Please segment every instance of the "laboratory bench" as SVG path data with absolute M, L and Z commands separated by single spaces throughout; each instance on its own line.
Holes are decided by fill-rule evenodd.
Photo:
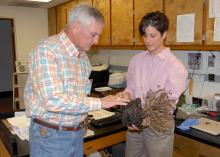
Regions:
M 173 152 L 173 157 L 215 157 L 220 156 L 220 135 L 215 136 L 195 129 L 190 128 L 190 129 L 185 131 L 178 129 L 180 128 L 175 128 L 175 134 Z M 126 141 L 126 132 L 127 128 L 123 127 L 122 123 L 119 123 L 99 128 L 96 128 L 89 124 L 89 129 L 94 131 L 94 135 L 90 136 L 84 138 L 84 154 L 87 155 L 96 151 L 98 151 Z M 13 116 L 13 113 L 7 113 L 7 115 L 4 115 L 0 121 L 0 157 L 11 157 L 9 156 L 18 157 L 24 157 L 29 156 L 29 144 L 27 140 L 22 140 L 17 136 L 12 134 L 10 130 L 10 124 L 4 119 Z M 106 92 L 92 92 L 91 96 L 97 97 L 101 97 L 110 94 L 114 94 L 123 90 L 124 89 L 115 89 L 117 90 Z M 183 120 L 175 120 L 176 126 L 178 126 Z M 215 119 L 219 121 L 220 119 Z
M 190 129 L 185 131 L 175 128 L 174 152 L 174 157 L 216 157 L 220 155 L 220 135 L 215 136 L 195 129 Z M 93 152 L 106 148 L 110 147 L 117 144 L 125 141 L 126 129 L 121 123 L 117 123 L 112 125 L 100 128 L 94 128 L 90 124 L 89 129 L 93 130 L 95 134 L 91 136 L 84 138 L 84 150 L 85 156 Z M 11 133 L 9 123 L 3 118 L 0 122 L 0 140 L 1 138 L 0 147 L 0 157 L 7 157 L 6 155 L 2 155 L 2 153 L 7 153 L 9 156 L 24 157 L 28 156 L 29 152 L 29 146 L 28 141 L 19 139 L 19 137 Z M 179 125 L 181 121 L 176 121 L 176 125 Z

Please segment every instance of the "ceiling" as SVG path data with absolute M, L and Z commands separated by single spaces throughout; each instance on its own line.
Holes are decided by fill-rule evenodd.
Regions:
M 0 0 L 0 5 L 12 6 L 23 7 L 27 7 L 42 8 L 49 8 L 65 2 L 69 0 L 53 0 L 50 2 L 37 2 L 22 0 Z

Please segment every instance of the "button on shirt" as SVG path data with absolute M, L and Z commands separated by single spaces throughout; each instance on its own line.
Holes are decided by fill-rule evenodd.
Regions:
M 159 88 L 163 88 L 167 91 L 170 91 L 172 95 L 169 97 L 173 100 L 178 101 L 179 97 L 184 90 L 185 89 L 188 73 L 186 69 L 181 62 L 177 59 L 175 55 L 171 53 L 169 48 L 165 48 L 163 51 L 155 55 L 151 54 L 147 51 L 144 51 L 134 56 L 129 64 L 128 72 L 127 77 L 127 89 L 131 94 L 133 99 L 139 97 L 143 99 L 146 95 L 149 90 L 157 91 Z
M 51 37 L 41 42 L 29 57 L 29 74 L 24 93 L 24 98 L 25 102 L 26 112 L 29 117 L 36 117 L 46 121 L 50 123 L 55 124 L 62 126 L 76 126 L 83 121 L 86 117 L 88 111 L 96 110 L 101 108 L 101 102 L 99 98 L 86 97 L 90 92 L 91 88 L 91 84 L 88 78 L 90 74 L 91 70 L 90 62 L 86 53 L 82 54 L 78 52 L 76 48 L 66 35 L 64 31 L 59 34 Z

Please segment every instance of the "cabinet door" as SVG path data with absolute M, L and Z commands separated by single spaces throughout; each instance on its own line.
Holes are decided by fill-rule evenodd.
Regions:
M 60 5 L 56 7 L 57 11 L 57 33 L 59 33 L 65 26 L 67 22 L 67 15 L 66 4 L 61 4 L 63 5 Z
M 219 157 L 220 155 L 220 149 L 216 147 L 211 146 L 203 143 L 200 143 L 200 150 L 199 157 Z
M 169 20 L 169 28 L 166 44 L 171 45 L 198 45 L 202 44 L 202 37 L 203 13 L 203 0 L 165 0 L 164 3 L 164 11 L 167 16 L 168 16 Z M 193 14 L 191 13 L 195 13 L 194 32 L 194 42 L 176 42 L 176 31 L 177 17 L 178 15 L 189 14 Z M 190 28 L 189 28 L 187 29 L 192 29 Z
M 71 10 L 77 5 L 77 0 L 71 0 L 73 1 L 69 1 L 66 5 L 67 13 L 67 23 L 68 21 L 68 15 Z
M 139 32 L 139 24 L 143 16 L 147 14 L 146 13 L 153 11 L 158 11 L 163 12 L 163 0 L 134 0 L 134 8 L 135 12 L 134 17 L 134 31 L 135 41 L 135 45 L 144 45 L 142 37 Z
M 92 0 L 78 0 L 78 4 L 81 3 L 87 3 L 91 5 L 92 5 Z
M 56 9 L 54 6 L 53 8 L 49 8 L 48 11 L 48 29 L 49 35 L 53 35 L 56 34 Z
M 205 44 L 208 45 L 220 45 L 220 41 L 214 41 L 214 24 L 215 18 L 209 18 L 209 0 L 206 0 L 205 3 L 205 23 L 204 21 L 205 29 Z
M 11 157 L 11 156 L 8 152 L 1 140 L 0 141 L 0 157 Z
M 174 146 L 173 151 L 174 151 L 173 155 L 176 155 L 178 157 L 198 157 L 199 149 L 199 143 L 197 141 L 184 137 L 180 135 L 175 134 L 174 139 Z
M 112 0 L 111 3 L 111 25 L 112 39 L 111 37 L 112 46 L 132 46 L 133 44 L 133 0 Z
M 101 36 L 100 37 L 98 45 L 103 46 L 110 46 L 110 0 L 93 0 L 93 6 L 100 10 L 104 17 L 105 21 L 105 25 Z

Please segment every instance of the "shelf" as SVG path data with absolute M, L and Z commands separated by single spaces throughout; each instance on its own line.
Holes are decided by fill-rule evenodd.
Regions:
M 23 73 L 19 73 L 15 72 L 15 73 L 12 74 L 15 75 L 20 75 L 29 74 L 25 72 Z
M 24 85 L 20 85 L 16 84 L 15 83 L 14 88 L 25 88 L 25 86 Z
M 19 73 L 15 72 L 14 74 L 13 72 L 13 110 L 18 110 L 23 109 L 24 103 L 23 96 L 25 85 L 26 80 L 27 78 L 27 74 L 29 73 Z
M 24 101 L 24 99 L 22 98 L 14 98 L 14 101 L 17 102 Z

